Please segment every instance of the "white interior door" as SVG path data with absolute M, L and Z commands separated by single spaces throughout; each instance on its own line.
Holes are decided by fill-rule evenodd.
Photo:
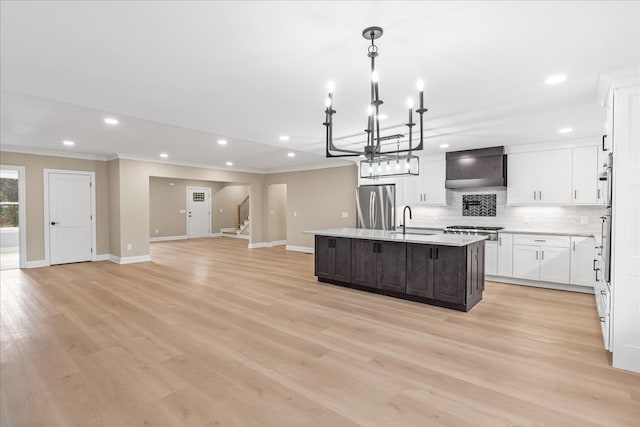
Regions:
M 58 264 L 87 261 L 92 260 L 92 220 L 92 176 L 89 174 L 48 172 L 48 216 L 49 258 L 50 264 Z
M 211 231 L 211 188 L 206 188 L 187 187 L 187 234 L 189 238 L 208 237 Z

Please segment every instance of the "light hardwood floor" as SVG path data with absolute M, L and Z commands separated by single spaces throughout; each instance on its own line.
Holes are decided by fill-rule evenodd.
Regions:
M 640 376 L 611 368 L 607 354 L 603 349 L 592 295 L 487 283 L 484 299 L 469 314 L 317 283 L 313 275 L 313 256 L 277 248 L 248 250 L 244 239 L 214 238 L 152 243 L 152 262 L 129 265 L 100 262 L 1 272 L 1 426 L 109 425 L 114 426 L 155 425 L 383 426 L 640 425 Z

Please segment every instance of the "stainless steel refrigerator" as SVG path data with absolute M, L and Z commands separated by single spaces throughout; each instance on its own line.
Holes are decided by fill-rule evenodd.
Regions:
M 386 185 L 364 185 L 359 187 L 357 193 L 357 209 L 358 213 L 357 224 L 357 228 L 369 229 L 392 230 L 395 228 L 395 184 L 390 184 Z

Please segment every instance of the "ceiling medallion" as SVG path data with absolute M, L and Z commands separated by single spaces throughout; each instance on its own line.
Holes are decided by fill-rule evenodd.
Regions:
M 324 125 L 326 129 L 326 158 L 360 156 L 366 158 L 360 162 L 360 177 L 365 178 L 375 178 L 383 176 L 419 175 L 419 158 L 412 153 L 423 149 L 423 114 L 428 110 L 424 108 L 423 97 L 424 84 L 420 79 L 417 84 L 419 95 L 419 108 L 415 110 L 420 116 L 419 126 L 420 130 L 419 142 L 414 148 L 412 135 L 413 121 L 413 101 L 410 97 L 407 102 L 409 118 L 407 123 L 408 131 L 408 139 L 402 134 L 397 134 L 385 136 L 380 136 L 380 106 L 384 103 L 379 97 L 379 77 L 375 67 L 375 59 L 378 55 L 378 48 L 373 41 L 382 36 L 383 32 L 381 27 L 371 26 L 362 31 L 363 38 L 371 41 L 367 54 L 371 62 L 370 88 L 371 98 L 367 111 L 368 115 L 367 126 L 365 130 L 367 141 L 362 150 L 341 148 L 336 147 L 333 142 L 333 115 L 335 114 L 333 97 L 334 87 L 332 82 L 328 84 L 328 97 L 326 101 L 325 118 Z M 396 146 L 395 150 L 384 150 L 384 145 L 392 144 L 395 139 Z

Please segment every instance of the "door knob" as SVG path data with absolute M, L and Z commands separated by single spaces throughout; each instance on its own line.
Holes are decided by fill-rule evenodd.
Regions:
M 58 224 L 54 221 L 53 221 L 49 224 L 54 225 Z

